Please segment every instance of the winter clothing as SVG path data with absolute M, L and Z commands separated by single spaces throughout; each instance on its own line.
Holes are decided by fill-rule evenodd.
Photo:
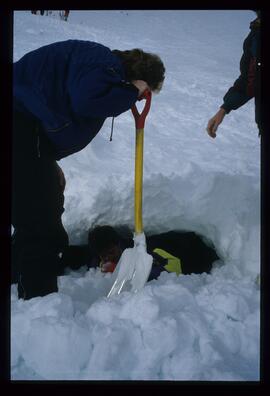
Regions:
M 69 40 L 51 44 L 30 52 L 21 58 L 18 62 L 14 63 L 14 108 L 22 113 L 27 114 L 40 121 L 42 132 L 50 139 L 54 152 L 54 158 L 58 160 L 82 149 L 94 138 L 101 128 L 106 118 L 116 116 L 130 109 L 136 102 L 138 95 L 138 89 L 132 84 L 125 81 L 125 73 L 120 59 L 110 51 L 110 49 L 98 43 L 78 40 Z
M 240 63 L 240 75 L 225 95 L 223 99 L 224 103 L 221 107 L 225 110 L 227 114 L 232 110 L 236 110 L 243 105 L 248 102 L 251 98 L 255 97 L 255 120 L 260 131 L 261 131 L 261 99 L 260 97 L 261 93 L 261 77 L 260 73 L 261 69 L 260 33 L 260 19 L 257 19 L 250 23 L 250 32 L 243 44 L 243 54 Z
M 198 235 L 193 232 L 183 232 L 171 231 L 169 232 L 150 236 L 146 238 L 148 253 L 154 256 L 156 247 L 157 248 L 164 250 L 173 256 L 180 259 L 181 261 L 178 271 L 181 269 L 181 274 L 201 273 L 205 272 L 210 273 L 214 261 L 219 259 L 215 251 L 212 247 L 206 245 Z M 165 259 L 163 260 L 164 265 L 169 264 L 169 260 Z M 161 257 L 157 260 L 161 262 Z M 175 270 L 178 267 L 174 265 Z
M 147 252 L 153 256 L 153 265 L 148 280 L 157 279 L 162 271 L 174 272 L 178 275 L 183 274 L 210 272 L 213 261 L 218 260 L 216 252 L 210 247 L 206 246 L 198 236 L 192 232 L 174 232 L 170 232 L 151 236 L 146 238 Z M 64 273 L 64 268 L 69 267 L 75 270 L 82 266 L 86 266 L 89 268 L 96 268 L 100 266 L 100 260 L 95 251 L 91 250 L 91 245 L 82 245 L 80 246 L 69 246 L 64 251 L 61 263 L 62 267 L 62 273 Z M 133 247 L 133 243 L 132 239 L 121 236 L 120 243 L 122 250 L 126 248 Z
M 18 295 L 25 299 L 44 295 L 57 291 L 57 278 L 60 262 L 59 255 L 68 244 L 68 237 L 61 220 L 63 210 L 64 198 L 59 176 L 59 171 L 56 161 L 82 149 L 96 136 L 107 117 L 116 116 L 131 108 L 136 102 L 139 90 L 133 85 L 125 81 L 125 73 L 120 59 L 107 48 L 98 43 L 76 40 L 70 40 L 45 46 L 27 54 L 14 64 L 13 85 L 14 109 L 13 138 L 12 222 L 14 229 L 12 247 L 12 282 L 18 282 Z
M 64 196 L 60 185 L 56 161 L 49 155 L 50 151 L 44 136 L 38 134 L 38 122 L 21 113 L 15 112 L 13 120 L 12 187 L 12 222 L 14 229 L 12 240 L 12 282 L 18 282 L 18 296 L 26 299 L 47 294 L 57 290 L 57 275 L 59 263 L 58 253 L 68 244 L 68 237 L 60 219 L 63 212 Z
M 167 262 L 165 266 L 163 267 L 169 272 L 174 272 L 178 275 L 180 275 L 182 271 L 181 266 L 181 260 L 178 258 L 172 255 L 163 249 L 157 248 L 155 249 L 154 249 L 152 254 L 155 253 L 158 257 L 157 261 L 158 259 L 159 261 L 160 257 L 161 257 L 167 260 Z
M 101 265 L 100 259 L 91 249 L 88 245 L 82 245 L 80 246 L 69 246 L 64 250 L 61 262 L 62 274 L 64 274 L 65 268 L 69 267 L 74 270 L 78 270 L 81 266 L 86 266 L 89 268 L 100 268 L 101 272 L 114 272 L 114 271 L 118 263 L 109 262 Z M 160 252 L 152 252 L 153 259 L 153 263 L 151 271 L 149 275 L 148 281 L 158 278 L 161 272 L 165 271 L 170 272 L 176 272 L 178 276 L 181 272 L 178 267 L 170 265 L 168 258 L 163 256 L 170 256 L 171 260 L 173 256 L 164 250 L 162 250 L 162 256 L 160 253 L 161 249 L 155 249 Z M 180 259 L 174 257 L 175 261 L 180 265 Z

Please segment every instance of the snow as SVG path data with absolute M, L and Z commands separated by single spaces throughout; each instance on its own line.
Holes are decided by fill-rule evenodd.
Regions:
M 102 274 L 99 269 L 71 271 L 58 279 L 59 292 L 25 301 L 18 300 L 15 284 L 11 291 L 11 379 L 16 380 L 157 380 L 258 381 L 260 377 L 260 288 L 256 279 L 260 271 L 260 141 L 254 119 L 254 101 L 227 115 L 218 130 L 216 139 L 210 139 L 205 131 L 208 120 L 218 109 L 227 90 L 238 76 L 242 44 L 249 31 L 249 23 L 256 17 L 252 11 L 180 11 L 115 11 L 70 11 L 68 22 L 60 21 L 57 15 L 47 16 L 34 15 L 25 11 L 15 11 L 14 26 L 14 60 L 43 45 L 72 38 L 97 41 L 111 48 L 128 49 L 136 47 L 159 54 L 166 67 L 166 79 L 161 93 L 153 96 L 151 109 L 145 124 L 143 206 L 144 231 L 146 235 L 174 230 L 193 231 L 214 245 L 220 258 L 210 274 L 180 275 L 163 273 L 137 293 L 124 292 L 108 299 L 107 295 L 113 283 L 115 274 Z M 113 141 L 109 142 L 111 119 L 107 119 L 100 133 L 84 150 L 60 161 L 67 180 L 63 221 L 72 243 L 86 243 L 88 228 L 98 224 L 127 225 L 133 230 L 133 188 L 135 127 L 132 112 L 126 112 L 115 119 Z

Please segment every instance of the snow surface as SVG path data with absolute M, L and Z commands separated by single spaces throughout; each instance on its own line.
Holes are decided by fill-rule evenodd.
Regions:
M 112 286 L 115 274 L 102 274 L 99 269 L 70 271 L 64 276 L 58 278 L 59 292 L 25 301 L 18 300 L 15 284 L 11 292 L 11 376 L 13 380 L 63 380 L 67 379 L 86 380 L 260 380 L 260 289 L 255 280 L 260 271 L 260 141 L 254 119 L 254 105 L 253 101 L 226 116 L 214 140 L 209 138 L 205 130 L 209 118 L 215 114 L 222 102 L 222 97 L 238 76 L 242 44 L 249 31 L 249 23 L 256 17 L 252 11 L 125 11 L 71 11 L 68 22 L 60 21 L 57 15 L 41 16 L 24 11 L 15 12 L 14 27 L 14 60 L 43 45 L 68 39 L 79 39 L 97 41 L 111 48 L 128 49 L 137 47 L 159 54 L 166 66 L 166 79 L 161 93 L 153 96 L 152 105 L 145 127 L 143 213 L 145 235 L 175 230 L 194 231 L 214 245 L 220 258 L 215 264 L 211 274 L 181 275 L 162 273 L 158 280 L 147 283 L 143 290 L 135 294 L 126 292 L 108 299 L 106 295 Z M 86 243 L 88 228 L 98 224 L 127 225 L 133 230 L 133 188 L 135 127 L 132 113 L 128 111 L 115 119 L 113 141 L 109 141 L 111 119 L 106 120 L 102 130 L 86 149 L 59 162 L 67 178 L 64 221 L 71 243 Z

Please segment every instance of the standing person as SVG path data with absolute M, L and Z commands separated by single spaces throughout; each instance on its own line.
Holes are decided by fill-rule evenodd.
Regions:
M 107 117 L 115 117 L 131 108 L 147 89 L 157 93 L 161 89 L 165 72 L 164 65 L 158 56 L 138 49 L 124 51 L 112 50 L 98 43 L 78 40 L 69 40 L 51 44 L 30 52 L 14 63 L 13 76 L 13 95 L 14 99 L 13 126 L 12 224 L 14 228 L 12 242 L 12 270 L 13 282 L 18 282 L 18 297 L 25 299 L 44 295 L 57 291 L 57 277 L 61 253 L 68 244 L 68 236 L 62 224 L 61 217 L 64 210 L 64 194 L 65 180 L 63 172 L 56 161 L 81 150 L 88 145 L 100 130 Z
M 243 54 L 240 63 L 240 75 L 225 95 L 223 99 L 224 102 L 218 111 L 209 121 L 207 127 L 207 131 L 210 137 L 215 138 L 217 129 L 222 122 L 226 114 L 229 114 L 230 110 L 235 110 L 242 106 L 254 97 L 255 99 L 255 118 L 259 131 L 260 136 L 262 132 L 261 107 L 261 89 L 260 84 L 261 72 L 260 31 L 260 11 L 256 11 L 257 17 L 255 20 L 250 23 L 250 32 L 243 44 Z
M 64 12 L 64 16 L 63 17 L 65 21 L 67 21 L 69 14 L 69 10 L 65 10 Z
M 69 14 L 69 10 L 61 10 L 59 13 L 61 21 L 62 20 L 63 20 L 67 21 Z

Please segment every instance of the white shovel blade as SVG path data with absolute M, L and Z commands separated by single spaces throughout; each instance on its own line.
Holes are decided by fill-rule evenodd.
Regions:
M 120 293 L 124 286 L 127 281 L 130 281 L 131 285 L 131 291 L 135 292 L 141 289 L 146 283 L 150 273 L 152 267 L 153 257 L 146 252 L 145 234 L 134 235 L 134 248 L 125 249 L 123 253 L 117 266 L 118 268 L 118 272 L 117 277 L 107 297 L 109 297 Z

